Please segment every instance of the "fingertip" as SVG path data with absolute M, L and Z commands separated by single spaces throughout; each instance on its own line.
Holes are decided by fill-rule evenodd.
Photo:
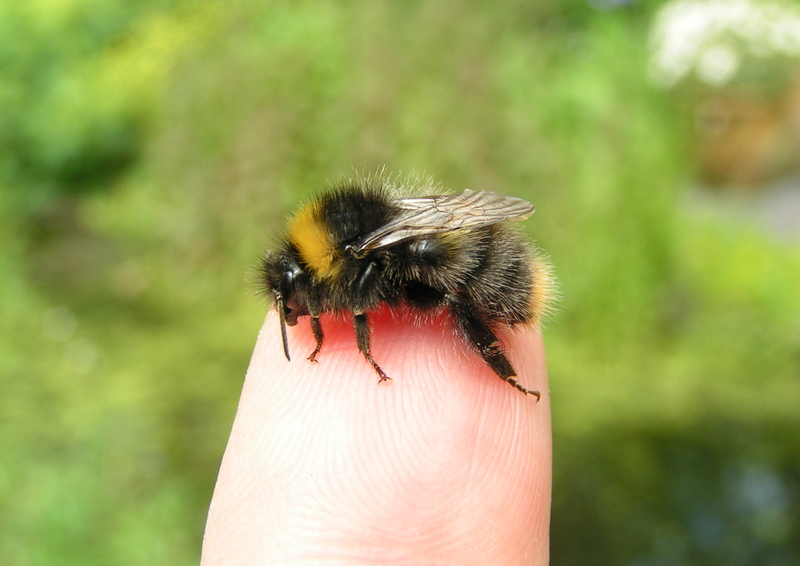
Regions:
M 316 342 L 304 319 L 287 331 L 293 361 L 285 359 L 277 316 L 270 312 L 260 332 L 218 484 L 207 531 L 208 557 L 230 541 L 243 545 L 236 552 L 325 552 L 324 547 L 338 541 L 348 550 L 379 555 L 414 552 L 451 563 L 521 563 L 546 563 L 550 492 L 550 440 L 549 407 L 541 335 L 536 328 L 518 327 L 503 334 L 504 344 L 524 386 L 542 391 L 539 403 L 499 379 L 473 350 L 457 338 L 446 315 L 422 320 L 384 310 L 370 317 L 373 356 L 393 380 L 383 383 L 358 350 L 349 318 L 323 315 L 324 344 L 315 364 L 306 360 Z M 280 528 L 303 518 L 297 530 Z
M 271 312 L 265 319 L 248 373 L 248 386 L 269 388 L 271 399 L 285 397 L 284 402 L 310 403 L 318 396 L 327 397 L 336 393 L 339 403 L 375 403 L 374 394 L 406 404 L 462 405 L 465 410 L 503 410 L 507 403 L 521 403 L 523 412 L 535 411 L 537 421 L 549 422 L 549 394 L 542 334 L 538 326 L 518 325 L 500 333 L 504 349 L 517 372 L 516 380 L 523 388 L 539 392 L 541 397 L 526 395 L 498 377 L 454 329 L 446 314 L 422 319 L 408 314 L 384 309 L 370 316 L 372 356 L 391 380 L 383 382 L 358 349 L 351 320 L 347 316 L 322 315 L 321 323 L 325 337 L 322 348 L 313 362 L 308 359 L 316 343 L 306 319 L 300 319 L 296 326 L 288 328 L 288 345 L 291 355 L 291 362 L 284 355 L 277 316 Z

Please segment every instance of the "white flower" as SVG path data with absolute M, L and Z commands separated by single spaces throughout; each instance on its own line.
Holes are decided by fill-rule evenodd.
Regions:
M 721 86 L 734 79 L 744 58 L 749 56 L 767 59 L 776 56 L 800 59 L 800 8 L 777 1 L 757 2 L 750 0 L 676 0 L 666 4 L 658 13 L 650 33 L 650 75 L 657 84 L 669 88 L 692 74 L 702 81 L 713 86 Z

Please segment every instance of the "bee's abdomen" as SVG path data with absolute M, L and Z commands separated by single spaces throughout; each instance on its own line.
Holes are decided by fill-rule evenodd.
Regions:
M 535 322 L 546 300 L 545 295 L 537 295 L 539 284 L 537 278 L 544 275 L 546 270 L 535 268 L 535 255 L 532 249 L 517 231 L 502 224 L 486 228 L 486 247 L 479 251 L 479 264 L 470 274 L 463 288 L 463 292 L 473 305 L 480 306 L 486 318 L 504 323 L 527 322 Z M 533 300 L 536 294 L 538 300 Z

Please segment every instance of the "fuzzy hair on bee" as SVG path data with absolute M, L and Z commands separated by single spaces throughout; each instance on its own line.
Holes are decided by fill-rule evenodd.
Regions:
M 499 329 L 517 324 L 536 324 L 549 312 L 554 286 L 551 269 L 544 256 L 510 223 L 528 218 L 534 211 L 534 205 L 522 199 L 484 191 L 465 190 L 457 194 L 448 194 L 428 180 L 413 180 L 399 183 L 385 176 L 343 180 L 299 208 L 289 220 L 277 250 L 266 252 L 261 264 L 260 282 L 263 292 L 271 298 L 279 316 L 285 357 L 290 359 L 286 326 L 295 326 L 301 317 L 308 317 L 316 345 L 307 360 L 316 362 L 325 338 L 319 315 L 329 312 L 352 315 L 357 347 L 382 381 L 390 379 L 371 354 L 369 313 L 386 304 L 421 314 L 447 312 L 455 330 L 498 376 L 523 393 L 540 398 L 540 393 L 523 387 L 496 334 Z

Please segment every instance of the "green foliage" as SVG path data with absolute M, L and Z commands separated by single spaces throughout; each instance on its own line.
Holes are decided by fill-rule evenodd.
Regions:
M 55 194 L 75 194 L 107 187 L 137 159 L 156 99 L 162 90 L 164 77 L 194 37 L 196 24 L 205 14 L 180 17 L 170 2 L 151 0 L 135 3 L 112 0 L 70 0 L 59 2 L 37 1 L 0 3 L 0 66 L 3 80 L 0 84 L 0 181 L 11 189 L 25 211 L 40 206 L 42 199 Z
M 649 6 L 604 12 L 581 3 L 508 2 L 504 9 L 467 2 L 191 2 L 111 2 L 74 0 L 0 6 L 0 59 L 4 75 L 0 93 L 0 344 L 0 462 L 0 552 L 12 565 L 196 563 L 205 513 L 254 337 L 265 312 L 244 273 L 275 235 L 290 207 L 351 167 L 428 172 L 451 188 L 484 188 L 526 197 L 538 205 L 528 229 L 552 257 L 561 285 L 560 313 L 546 327 L 557 452 L 552 560 L 564 564 L 789 564 L 798 557 L 798 501 L 788 496 L 800 487 L 797 455 L 800 252 L 756 230 L 698 214 L 681 198 L 689 183 L 690 119 L 646 82 L 645 25 Z

